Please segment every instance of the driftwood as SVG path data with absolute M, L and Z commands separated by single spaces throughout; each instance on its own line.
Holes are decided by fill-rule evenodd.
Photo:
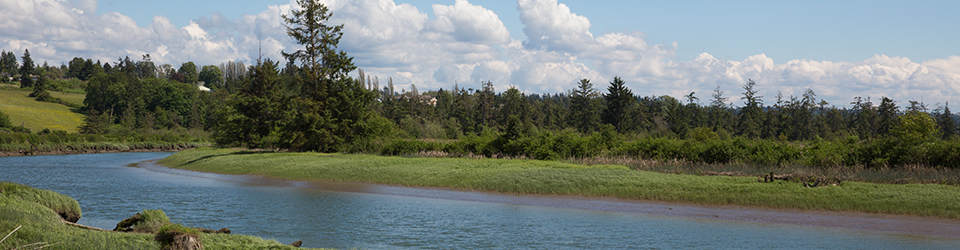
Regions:
M 99 231 L 111 231 L 109 230 L 103 229 L 89 226 L 78 224 L 73 222 L 65 221 L 61 221 L 66 224 L 84 229 Z
M 775 175 L 772 171 L 770 173 L 759 177 L 758 182 L 766 183 L 770 183 L 776 180 L 789 181 L 794 180 L 798 180 L 802 183 L 804 187 L 818 187 L 830 185 L 840 185 L 843 181 L 839 178 L 831 178 L 829 179 L 821 177 L 807 175 L 791 174 Z
M 132 231 L 131 227 L 143 220 L 143 219 L 142 215 L 138 212 L 137 214 L 121 221 L 121 222 L 117 223 L 117 225 L 113 230 L 113 231 L 117 231 L 124 232 Z
M 222 228 L 219 230 L 215 230 L 197 227 L 198 230 L 204 233 L 213 234 L 231 234 L 231 230 L 227 228 Z
M 803 177 L 799 177 L 795 174 L 788 174 L 776 175 L 772 172 L 769 173 L 769 174 L 761 176 L 758 180 L 758 182 L 768 183 L 772 182 L 776 180 L 790 181 L 790 180 L 798 178 L 802 178 Z

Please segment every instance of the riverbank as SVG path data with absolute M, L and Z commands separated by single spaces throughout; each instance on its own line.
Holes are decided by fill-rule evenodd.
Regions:
M 55 192 L 37 189 L 13 183 L 0 182 L 0 235 L 5 236 L 0 243 L 0 249 L 17 249 L 25 247 L 40 248 L 48 247 L 60 249 L 160 249 L 162 244 L 158 241 L 159 237 L 153 233 L 133 233 L 117 232 L 78 226 L 63 219 L 61 211 L 73 211 L 79 218 L 80 210 L 76 200 Z M 253 236 L 191 232 L 197 236 L 206 249 L 298 249 L 272 240 L 266 240 Z M 171 224 L 164 214 L 161 219 L 172 228 L 178 228 L 183 231 L 191 231 L 176 224 Z M 166 225 L 155 234 L 161 234 L 170 231 Z M 156 213 L 163 214 L 158 210 L 152 210 Z
M 149 142 L 127 143 L 105 142 L 89 142 L 87 143 L 42 144 L 41 145 L 23 144 L 0 144 L 0 157 L 22 156 L 45 155 L 59 155 L 82 154 L 107 153 L 134 152 L 168 152 L 179 151 L 201 147 L 210 146 L 210 143 L 184 142 L 159 142 L 153 143 Z
M 631 170 L 623 166 L 602 165 L 598 166 L 587 166 L 549 161 L 523 160 L 442 158 L 416 158 L 310 153 L 285 153 L 257 152 L 227 149 L 200 148 L 181 152 L 161 160 L 160 164 L 176 168 L 215 173 L 257 175 L 284 180 L 358 182 L 408 186 L 450 188 L 457 190 L 528 194 L 567 195 L 722 206 L 738 206 L 816 211 L 855 212 L 875 214 L 909 215 L 935 218 L 960 219 L 960 187 L 932 184 L 906 184 L 902 185 L 844 182 L 839 185 L 808 188 L 799 183 L 778 180 L 771 183 L 757 182 L 757 177 L 701 176 L 657 173 Z

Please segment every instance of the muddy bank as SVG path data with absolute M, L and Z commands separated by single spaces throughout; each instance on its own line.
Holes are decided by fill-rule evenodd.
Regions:
M 232 182 L 260 185 L 302 188 L 332 191 L 379 194 L 453 200 L 470 201 L 518 205 L 642 214 L 651 215 L 767 223 L 774 223 L 886 232 L 908 234 L 960 237 L 960 221 L 951 219 L 928 218 L 913 216 L 844 212 L 763 208 L 739 206 L 711 206 L 683 203 L 673 203 L 576 196 L 510 194 L 456 190 L 443 188 L 408 187 L 373 184 L 309 181 L 292 181 L 245 175 L 226 175 L 169 168 L 158 165 L 153 161 L 140 163 L 139 167 L 153 171 Z
M 29 150 L 7 151 L 0 151 L 0 157 L 25 156 L 48 155 L 61 155 L 84 154 L 111 153 L 136 152 L 177 152 L 198 147 L 199 146 L 178 145 L 169 147 L 145 148 L 119 149 L 107 149 L 85 148 L 77 149 L 65 148 L 50 150 Z

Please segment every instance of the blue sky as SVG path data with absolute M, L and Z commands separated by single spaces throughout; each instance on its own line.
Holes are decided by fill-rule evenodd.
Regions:
M 499 91 L 514 86 L 526 92 L 555 93 L 572 89 L 580 78 L 590 79 L 602 90 L 613 76 L 622 76 L 636 94 L 681 96 L 694 91 L 704 100 L 716 86 L 736 97 L 745 79 L 756 79 L 768 105 L 779 90 L 786 96 L 799 95 L 809 87 L 832 104 L 843 107 L 853 96 L 892 97 L 902 103 L 921 99 L 930 104 L 951 101 L 960 96 L 960 20 L 960 1 L 687 1 L 449 0 L 322 0 L 334 13 L 334 22 L 347 24 L 342 46 L 366 72 L 405 87 L 415 83 L 422 90 L 458 85 L 472 87 L 482 81 L 493 81 Z M 255 0 L 152 1 L 94 0 L 59 1 L 41 0 L 0 0 L 0 14 L 17 21 L 0 24 L 0 49 L 21 53 L 27 47 L 38 61 L 65 62 L 75 56 L 113 61 L 120 55 L 136 58 L 149 52 L 156 62 L 177 65 L 187 60 L 203 65 L 235 60 L 251 62 L 261 45 L 268 56 L 279 60 L 278 51 L 298 48 L 284 33 L 277 17 L 293 8 L 295 1 Z

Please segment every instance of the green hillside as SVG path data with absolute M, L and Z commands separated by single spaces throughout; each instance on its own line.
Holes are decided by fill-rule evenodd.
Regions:
M 77 131 L 83 120 L 84 115 L 71 111 L 71 108 L 57 103 L 40 102 L 28 97 L 30 91 L 12 87 L 12 85 L 2 85 L 0 88 L 0 111 L 8 115 L 12 124 L 17 126 L 22 125 L 36 132 L 46 128 L 53 130 L 62 130 L 73 133 Z M 61 98 L 69 102 L 82 104 L 83 94 L 51 92 L 53 96 Z

